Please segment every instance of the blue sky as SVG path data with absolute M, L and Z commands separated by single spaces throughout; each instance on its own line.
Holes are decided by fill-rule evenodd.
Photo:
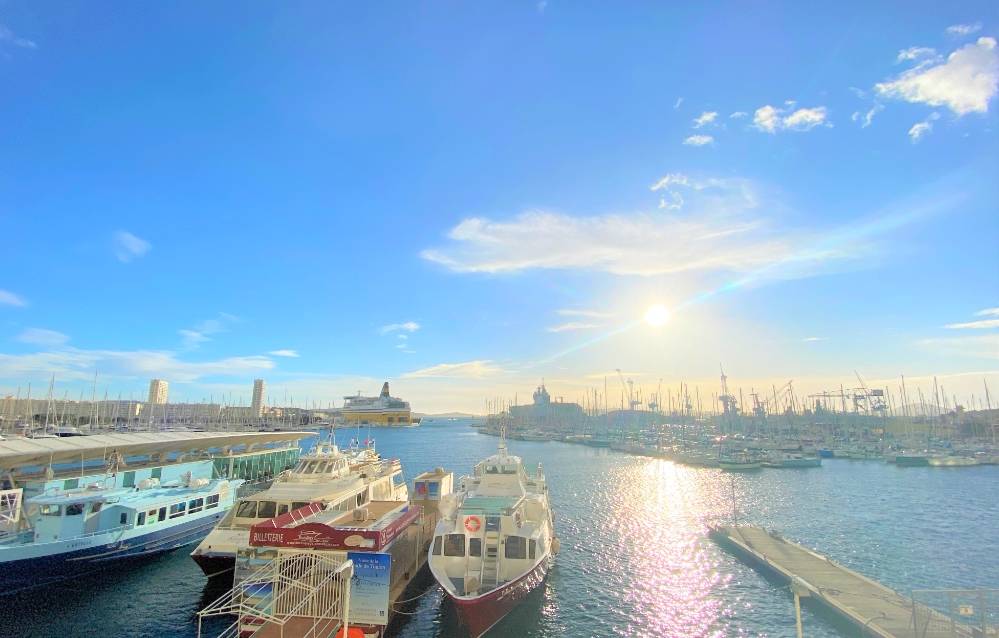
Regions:
M 73 397 L 94 375 L 111 395 L 143 397 L 150 376 L 171 379 L 173 400 L 247 396 L 253 376 L 269 380 L 272 401 L 327 401 L 389 380 L 418 410 L 483 409 L 486 397 L 526 395 L 542 376 L 557 393 L 573 399 L 619 367 L 644 387 L 685 381 L 716 392 L 718 364 L 745 390 L 793 379 L 801 392 L 854 383 L 854 371 L 893 388 L 900 373 L 928 382 L 936 374 L 962 401 L 999 379 L 999 154 L 997 105 L 999 14 L 994 3 L 805 6 L 773 3 L 765 6 L 565 3 L 549 2 L 346 4 L 113 3 L 54 7 L 20 1 L 0 4 L 0 122 L 0 394 L 55 379 Z M 656 303 L 671 310 L 667 324 L 653 327 L 640 319 Z

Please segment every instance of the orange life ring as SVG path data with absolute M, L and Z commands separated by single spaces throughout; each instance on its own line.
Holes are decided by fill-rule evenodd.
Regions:
M 481 527 L 481 521 L 479 517 L 475 516 L 470 516 L 465 519 L 464 525 L 467 531 L 474 533 L 478 531 Z

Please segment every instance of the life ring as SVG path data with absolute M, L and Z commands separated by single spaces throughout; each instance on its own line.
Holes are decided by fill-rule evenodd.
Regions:
M 464 525 L 467 531 L 474 533 L 478 532 L 481 527 L 481 519 L 477 516 L 470 516 L 465 519 Z

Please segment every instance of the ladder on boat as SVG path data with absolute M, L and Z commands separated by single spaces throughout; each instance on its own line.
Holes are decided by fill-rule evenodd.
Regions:
M 499 533 L 495 531 L 491 531 L 486 533 L 485 537 L 481 584 L 483 589 L 487 591 L 496 587 L 498 583 L 499 559 L 498 553 L 499 541 Z

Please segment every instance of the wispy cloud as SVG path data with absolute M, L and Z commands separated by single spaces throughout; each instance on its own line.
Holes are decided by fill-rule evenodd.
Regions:
M 63 345 L 69 341 L 69 337 L 61 332 L 47 329 L 37 328 L 28 328 L 22 332 L 16 337 L 18 341 L 25 343 L 51 347 Z
M 500 367 L 496 366 L 489 360 L 475 360 L 459 363 L 443 363 L 405 373 L 401 378 L 483 378 L 495 375 L 503 371 Z
M 6 290 L 0 289 L 0 305 L 6 305 L 18 307 L 23 307 L 27 306 L 27 301 L 22 297 L 12 292 Z
M 707 135 L 691 135 L 684 139 L 683 144 L 693 146 L 703 146 L 713 144 L 714 140 L 713 136 Z
M 614 314 L 608 312 L 586 309 L 559 309 L 555 312 L 560 316 L 597 318 L 609 318 L 614 316 Z
M 996 39 L 989 37 L 981 37 L 974 43 L 967 44 L 949 55 L 945 61 L 935 61 L 921 63 L 892 79 L 875 85 L 875 90 L 883 97 L 930 105 L 935 107 L 946 106 L 959 117 L 974 112 L 987 113 L 989 102 L 996 94 L 999 83 L 999 55 L 996 50 Z
M 802 341 L 810 343 L 813 342 L 819 342 L 828 340 L 828 338 L 826 337 L 811 336 L 803 339 Z
M 414 321 L 406 321 L 406 322 L 390 324 L 382 326 L 378 331 L 382 334 L 387 334 L 395 332 L 406 332 L 413 333 L 421 328 L 420 324 Z
M 994 308 L 987 308 L 982 310 L 975 313 L 975 316 L 999 316 L 999 306 Z
M 927 47 L 911 47 L 906 49 L 900 50 L 896 58 L 896 63 L 908 61 L 924 60 L 924 59 L 937 57 L 937 53 L 935 49 Z
M 54 375 L 61 380 L 81 380 L 92 379 L 94 369 L 100 370 L 102 377 L 141 379 L 156 377 L 166 378 L 178 383 L 191 383 L 207 377 L 225 376 L 240 377 L 272 369 L 275 365 L 269 358 L 261 356 L 228 357 L 222 359 L 196 362 L 179 359 L 175 353 L 168 351 L 145 351 L 88 350 L 70 347 L 62 347 L 56 350 L 20 355 L 0 354 L 0 378 L 24 378 Z
M 272 356 L 290 358 L 297 358 L 300 356 L 297 350 L 291 349 L 280 349 L 278 350 L 270 351 L 268 354 Z
M 990 334 L 922 339 L 918 344 L 944 355 L 986 359 L 999 359 L 999 332 Z
M 949 329 L 982 329 L 999 328 L 999 319 L 985 319 L 969 322 L 947 324 L 945 327 Z
M 969 24 L 958 24 L 947 27 L 945 31 L 948 35 L 957 36 L 968 36 L 981 30 L 982 26 L 981 21 Z
M 708 125 L 714 123 L 718 116 L 718 113 L 714 111 L 706 111 L 701 113 L 698 117 L 693 120 L 693 128 L 700 128 Z
M 8 44 L 16 47 L 30 49 L 37 49 L 37 43 L 32 40 L 18 36 L 12 32 L 9 28 L 4 25 L 0 24 L 0 44 Z
M 178 330 L 178 334 L 182 337 L 182 341 L 184 348 L 190 350 L 195 349 L 203 343 L 211 340 L 214 335 L 228 331 L 231 324 L 239 320 L 236 316 L 226 313 L 219 313 L 216 318 L 203 320 L 194 327 Z
M 874 106 L 865 112 L 854 112 L 851 118 L 854 122 L 860 122 L 862 128 L 866 128 L 871 125 L 876 114 L 883 110 L 884 106 L 879 103 L 875 103 Z
M 819 126 L 831 126 L 827 119 L 828 113 L 826 107 L 802 108 L 793 110 L 794 102 L 789 100 L 785 102 L 786 108 L 780 108 L 770 105 L 766 105 L 756 110 L 754 114 L 754 127 L 761 131 L 773 134 L 784 130 L 804 132 Z
M 932 131 L 933 125 L 933 121 L 939 119 L 939 115 L 934 112 L 925 120 L 915 124 L 909 129 L 908 134 L 913 144 L 917 143 L 926 135 Z
M 748 113 L 744 111 L 735 111 L 729 115 L 729 118 L 734 119 L 739 119 L 744 118 L 748 116 Z
M 565 323 L 549 327 L 545 330 L 552 333 L 557 333 L 593 329 L 601 327 L 601 324 L 580 322 L 567 322 Z
M 675 110 L 679 109 L 682 104 L 684 100 L 684 98 L 682 97 L 678 97 L 674 104 L 673 108 Z
M 146 254 L 151 248 L 151 244 L 147 241 L 127 231 L 120 230 L 113 233 L 113 241 L 114 253 L 117 259 L 123 263 L 127 263 Z
M 467 218 L 449 232 L 450 246 L 422 251 L 423 258 L 460 272 L 502 273 L 536 269 L 586 269 L 616 274 L 646 276 L 699 271 L 766 272 L 767 279 L 808 276 L 820 265 L 827 270 L 833 263 L 852 260 L 866 253 L 865 242 L 855 233 L 837 243 L 820 239 L 822 231 L 791 228 L 760 212 L 757 189 L 748 179 L 695 179 L 682 174 L 669 174 L 650 187 L 658 193 L 663 193 L 669 209 L 683 207 L 682 215 L 663 212 L 580 216 L 533 210 L 502 221 L 480 218 Z M 780 202 L 770 202 L 770 208 L 781 209 Z

